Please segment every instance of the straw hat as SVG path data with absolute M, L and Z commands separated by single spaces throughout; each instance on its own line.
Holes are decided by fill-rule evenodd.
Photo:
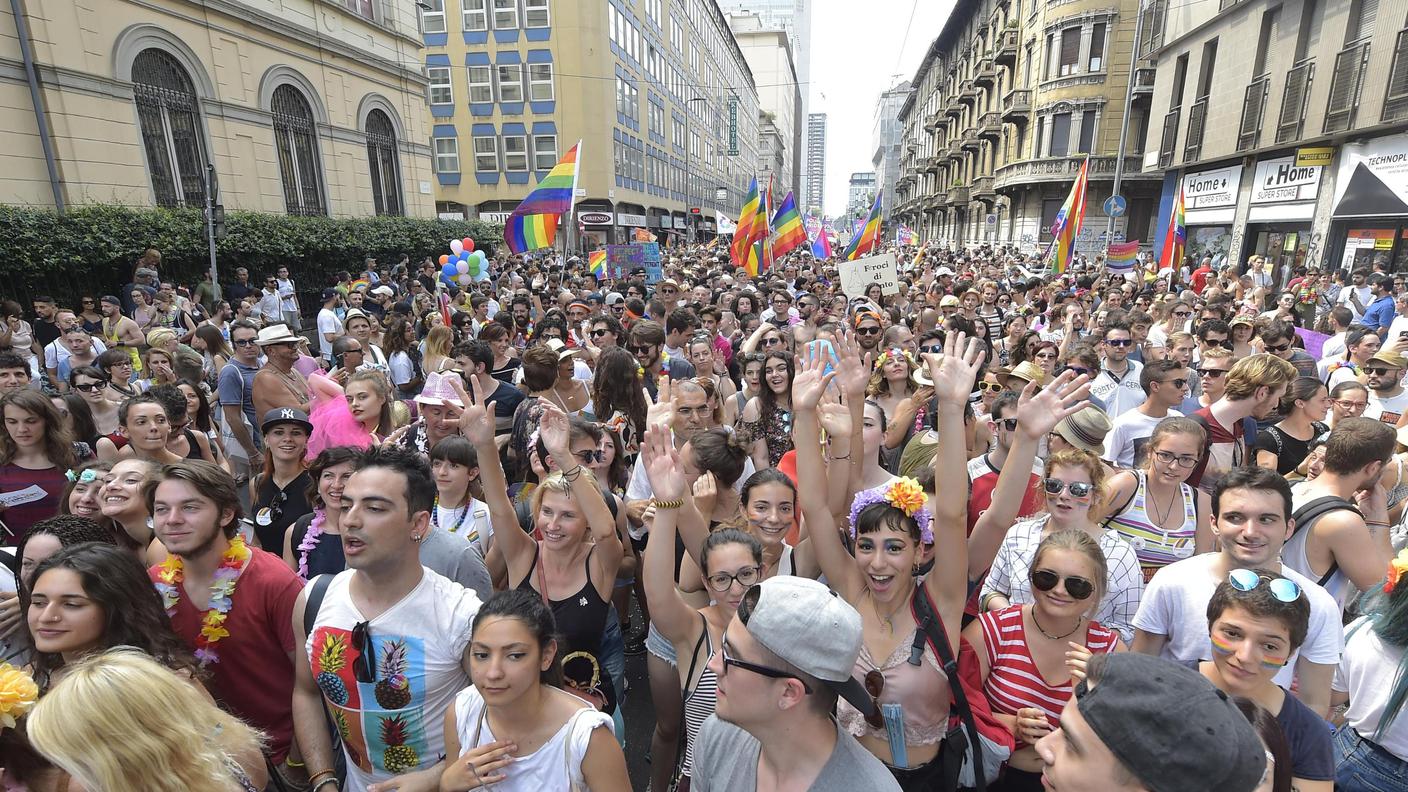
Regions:
M 1031 361 L 1024 361 L 1014 367 L 1007 375 L 1008 379 L 1007 387 L 1012 390 L 1021 390 L 1010 385 L 1010 381 L 1014 378 L 1029 382 L 1033 382 L 1039 387 L 1045 386 L 1048 378 L 1044 370 Z

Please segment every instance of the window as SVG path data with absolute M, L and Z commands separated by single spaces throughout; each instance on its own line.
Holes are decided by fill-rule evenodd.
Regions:
M 504 170 L 511 172 L 523 172 L 528 170 L 527 137 L 522 135 L 503 135 Z
M 1051 116 L 1051 136 L 1048 156 L 1055 157 L 1067 157 L 1069 153 L 1072 113 L 1061 113 Z
M 433 138 L 435 173 L 459 173 L 458 138 L 450 137 Z
M 1078 73 L 1079 68 L 1079 54 L 1081 39 L 1081 29 L 1077 27 L 1068 27 L 1061 32 L 1061 41 L 1060 45 L 1057 75 L 1062 77 Z
M 673 47 L 677 53 L 683 54 L 683 30 L 678 20 L 672 17 L 671 24 L 670 38 Z
M 424 4 L 430 8 L 421 8 L 421 28 L 423 33 L 446 33 L 446 26 L 444 8 L 444 0 L 424 0 Z
M 1084 153 L 1092 153 L 1095 138 L 1096 128 L 1096 114 L 1094 110 L 1085 110 L 1081 117 L 1081 128 L 1078 146 L 1078 151 Z
M 450 67 L 430 67 L 426 69 L 429 82 L 429 104 L 434 105 L 442 105 L 453 104 L 453 98 Z
M 517 0 L 492 0 L 493 6 L 493 22 L 495 30 L 505 30 L 518 29 L 518 17 Z
M 1263 12 L 1256 54 L 1252 73 L 1252 77 L 1260 77 L 1267 74 L 1267 66 L 1274 61 L 1274 48 L 1279 39 L 1279 20 L 1281 12 L 1281 5 Z
M 486 0 L 462 0 L 462 20 L 463 30 L 473 32 L 484 31 L 488 29 L 487 21 Z
M 375 20 L 373 9 L 373 0 L 343 0 L 342 4 L 351 11 L 366 19 L 371 20 Z
M 646 13 L 648 18 L 657 28 L 660 27 L 660 22 L 662 15 L 662 4 L 661 0 L 647 0 L 646 5 Z
M 498 168 L 497 138 L 492 135 L 478 135 L 473 138 L 473 147 L 476 172 L 496 172 Z
M 470 103 L 486 104 L 493 103 L 492 68 L 486 65 L 468 66 L 469 98 Z
M 499 89 L 499 102 L 523 102 L 522 70 L 520 64 L 501 64 L 497 66 Z
M 140 128 L 157 204 L 165 207 L 188 206 L 205 206 L 204 180 L 206 167 L 197 99 L 188 74 L 174 57 L 160 49 L 148 49 L 138 54 L 133 63 L 132 76 Z
M 697 47 L 691 44 L 689 48 L 689 59 L 690 69 L 693 74 L 696 75 L 700 74 L 699 67 L 699 51 Z
M 664 110 L 661 106 L 652 103 L 648 105 L 648 129 L 650 134 L 663 138 L 665 133 Z
M 547 171 L 552 169 L 556 164 L 558 159 L 557 146 L 557 135 L 533 135 L 534 170 Z
M 647 44 L 646 70 L 656 82 L 661 82 L 659 73 L 660 65 L 660 59 L 657 51 L 653 44 Z
M 685 125 L 683 121 L 679 119 L 674 119 L 672 142 L 676 148 L 683 149 L 685 142 Z
M 1098 72 L 1103 70 L 1104 62 L 1104 54 L 1107 24 L 1102 22 L 1093 24 L 1090 48 L 1090 53 L 1087 72 Z
M 555 96 L 553 78 L 553 63 L 534 63 L 529 65 L 529 101 L 540 102 L 554 101 Z
M 396 132 L 390 119 L 382 109 L 374 109 L 368 114 L 366 124 L 367 146 L 375 213 L 379 215 L 403 215 L 401 199 Z
M 1345 42 L 1346 47 L 1364 41 L 1371 39 L 1377 15 L 1377 11 L 1380 4 L 1379 0 L 1356 0 L 1346 29 Z
M 293 86 L 285 84 L 275 88 L 271 105 L 275 140 L 288 213 L 294 215 L 326 215 L 326 206 L 323 199 L 315 123 L 311 109 L 304 95 Z
M 524 28 L 546 28 L 550 26 L 550 17 L 549 0 L 524 0 Z
M 1199 80 L 1199 91 L 1197 99 L 1203 99 L 1210 95 L 1216 61 L 1218 39 L 1213 39 L 1204 43 L 1202 53 Z

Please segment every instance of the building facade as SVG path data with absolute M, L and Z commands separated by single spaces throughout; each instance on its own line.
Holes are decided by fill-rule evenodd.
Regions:
M 877 102 L 873 133 L 873 146 L 872 164 L 875 169 L 878 190 L 882 196 L 882 212 L 886 219 L 894 214 L 896 184 L 900 175 L 900 158 L 903 127 L 899 123 L 899 111 L 910 94 L 910 83 L 906 80 L 881 94 Z
M 804 187 L 806 195 L 805 200 L 805 209 L 820 217 L 824 210 L 825 188 L 825 172 L 827 137 L 827 117 L 825 113 L 812 113 L 807 116 L 807 141 L 805 149 Z
M 228 209 L 307 215 L 433 215 L 431 161 L 425 117 L 426 82 L 417 53 L 420 43 L 414 6 L 382 0 L 232 0 L 195 4 L 182 0 L 20 0 L 0 10 L 0 97 L 10 119 L 0 131 L 0 202 L 44 206 L 103 203 L 143 206 L 204 206 L 208 165 L 213 165 L 221 203 Z M 28 85 L 26 61 L 31 62 L 38 78 Z
M 1135 67 L 1124 160 L 1117 158 L 1124 123 L 1138 0 L 1073 0 L 1054 4 L 1031 0 L 984 0 L 950 16 L 911 81 L 913 90 L 898 114 L 903 133 L 896 201 L 898 218 L 927 239 L 961 248 L 987 244 L 1010 245 L 1026 253 L 1040 253 L 1051 240 L 1051 226 L 1082 165 L 1088 160 L 1089 186 L 1083 227 L 1076 241 L 1076 251 L 1094 256 L 1110 241 L 1137 240 L 1149 247 L 1159 198 L 1159 176 L 1140 172 L 1153 81 L 1152 68 Z M 1102 206 L 1112 193 L 1116 169 L 1120 167 L 1126 212 L 1119 218 L 1107 218 Z
M 1149 172 L 1163 175 L 1163 215 L 1181 186 L 1185 197 L 1189 257 L 1244 265 L 1252 255 L 1266 256 L 1280 285 L 1298 266 L 1367 269 L 1378 262 L 1395 271 L 1408 270 L 1408 66 L 1408 2 L 1364 0 L 1339 5 L 1317 0 L 1250 1 L 1187 5 L 1156 0 L 1147 7 L 1143 48 L 1157 68 L 1152 95 L 1156 123 L 1143 164 Z
M 730 25 L 758 86 L 759 107 L 761 115 L 759 125 L 760 181 L 769 177 L 779 198 L 790 192 L 800 194 L 802 96 L 788 36 L 783 30 L 765 28 L 760 16 L 749 14 L 729 14 Z M 768 142 L 767 138 L 774 134 L 781 137 L 777 143 Z M 780 158 L 776 165 L 765 164 Z
M 877 176 L 874 171 L 854 172 L 849 176 L 848 187 L 846 218 L 848 223 L 854 220 L 868 216 L 869 211 L 876 195 L 877 187 Z
M 633 238 L 633 228 L 647 228 L 659 237 L 698 239 L 716 234 L 716 211 L 735 216 L 758 166 L 758 104 L 755 80 L 715 0 L 656 0 L 579 3 L 556 0 L 428 0 L 432 10 L 422 12 L 425 66 L 430 82 L 431 141 L 436 153 L 436 207 L 441 213 L 503 221 L 569 147 L 580 141 L 575 223 L 567 224 L 568 246 L 580 248 Z

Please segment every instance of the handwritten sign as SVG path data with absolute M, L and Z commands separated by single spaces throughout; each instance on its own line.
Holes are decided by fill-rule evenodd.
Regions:
M 608 277 L 618 280 L 626 278 L 632 270 L 645 267 L 645 252 L 637 245 L 606 245 L 606 273 Z
M 652 284 L 659 282 L 663 277 L 660 248 L 659 243 L 639 243 L 632 246 L 642 249 L 643 265 L 646 270 L 647 283 Z
M 892 252 L 880 255 L 860 258 L 853 261 L 839 263 L 843 291 L 849 297 L 863 296 L 867 286 L 873 283 L 879 284 L 883 295 L 895 294 L 899 292 L 898 270 L 896 258 Z

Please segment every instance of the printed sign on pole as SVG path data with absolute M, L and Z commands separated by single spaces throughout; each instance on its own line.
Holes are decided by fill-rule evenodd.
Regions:
M 643 265 L 646 270 L 647 283 L 654 284 L 661 280 L 663 276 L 659 243 L 639 243 L 633 246 L 643 250 Z
M 839 263 L 843 291 L 850 298 L 864 296 L 865 287 L 873 283 L 879 284 L 883 295 L 899 294 L 899 286 L 897 260 L 893 252 L 879 255 L 860 258 L 852 261 Z

